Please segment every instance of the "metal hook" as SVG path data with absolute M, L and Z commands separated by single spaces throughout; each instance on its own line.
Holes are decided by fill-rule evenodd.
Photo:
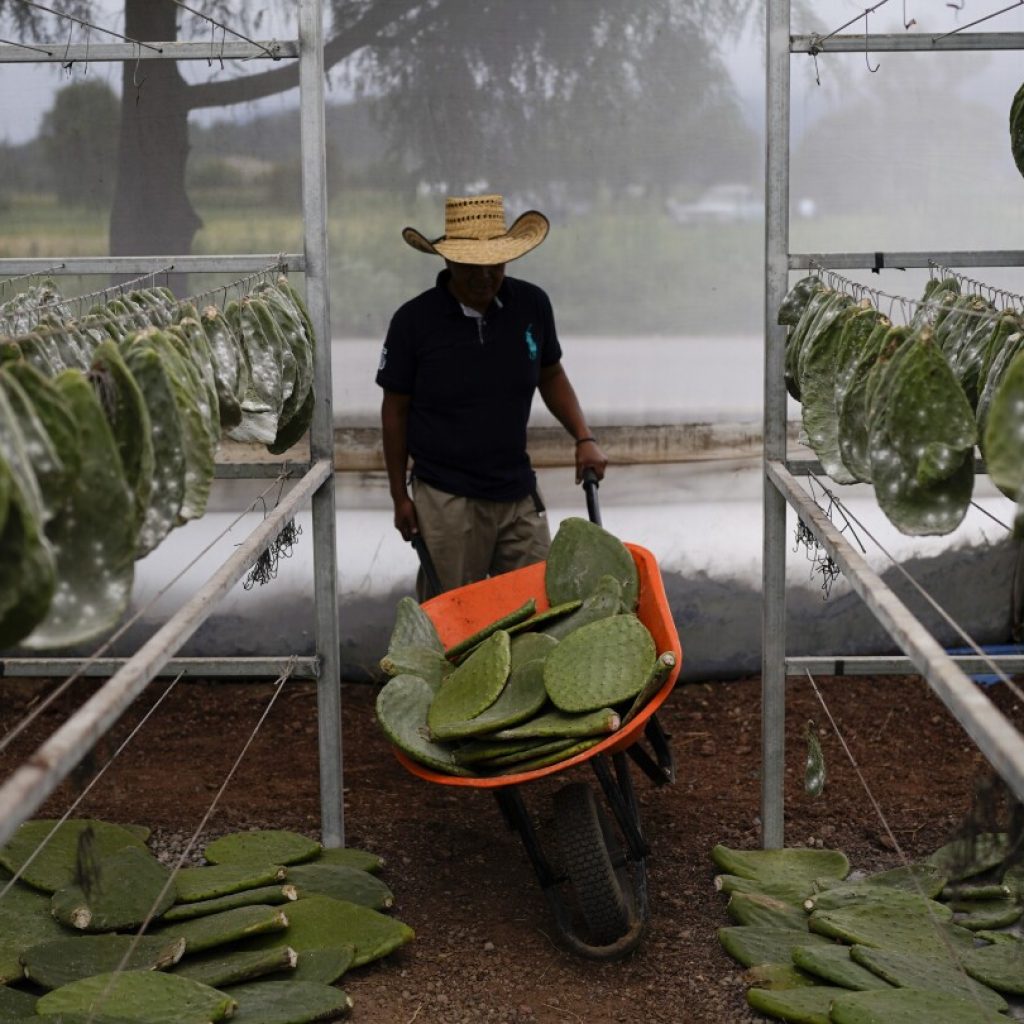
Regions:
M 814 65 L 814 68 L 816 84 L 821 87 L 820 69 L 817 55 L 817 51 L 812 49 L 811 54 Z
M 866 9 L 864 15 L 865 37 L 865 62 L 869 72 L 874 73 L 878 71 L 880 67 L 880 63 L 876 63 L 874 68 L 871 67 L 868 47 L 869 33 L 868 26 L 870 9 Z
M 961 0 L 961 3 L 956 3 L 955 0 L 947 0 L 946 6 L 958 12 L 963 10 L 966 5 L 966 0 Z
M 70 79 L 73 62 L 69 58 L 70 47 L 72 43 L 74 27 L 74 22 L 69 23 L 69 34 L 65 49 L 64 60 L 61 64 L 62 70 L 67 73 L 67 77 Z
M 222 32 L 221 47 L 218 59 L 220 64 L 221 70 L 225 69 L 224 60 L 224 53 L 226 45 L 226 28 L 222 26 Z
M 136 90 L 136 104 L 139 103 L 141 95 L 141 88 L 146 80 L 146 76 L 141 79 L 138 78 L 141 64 L 141 47 L 137 47 L 137 57 L 133 74 L 133 85 Z
M 916 19 L 912 18 L 908 20 L 907 15 L 907 0 L 903 0 L 903 21 L 905 30 L 908 30 L 917 24 Z

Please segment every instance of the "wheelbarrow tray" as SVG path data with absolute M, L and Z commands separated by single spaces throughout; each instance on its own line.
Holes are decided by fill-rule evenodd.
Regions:
M 526 783 L 582 763 L 598 755 L 622 752 L 639 740 L 648 721 L 665 701 L 676 683 L 682 664 L 682 649 L 669 607 L 657 561 L 650 551 L 637 545 L 626 543 L 639 573 L 639 597 L 637 615 L 650 632 L 659 655 L 669 651 L 675 655 L 675 665 L 662 687 L 630 722 L 585 751 L 549 766 L 519 773 L 497 776 L 465 777 L 438 772 L 417 762 L 393 746 L 396 758 L 411 773 L 430 782 L 449 786 L 494 789 Z M 545 591 L 545 561 L 446 592 L 423 603 L 422 607 L 433 623 L 443 644 L 450 647 L 520 607 L 532 597 L 539 613 L 550 606 Z

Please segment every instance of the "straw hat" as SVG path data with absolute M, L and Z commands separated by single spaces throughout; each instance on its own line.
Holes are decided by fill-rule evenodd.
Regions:
M 402 233 L 406 242 L 418 251 L 439 255 L 453 262 L 481 265 L 492 265 L 514 260 L 539 245 L 547 235 L 549 222 L 543 214 L 531 210 L 519 216 L 509 228 L 506 224 L 502 195 L 482 195 L 466 197 L 447 197 L 445 208 L 445 234 L 431 242 L 413 227 L 406 227 Z

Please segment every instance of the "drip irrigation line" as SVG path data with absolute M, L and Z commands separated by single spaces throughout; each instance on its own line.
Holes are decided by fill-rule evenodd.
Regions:
M 213 17 L 195 9 L 180 0 L 170 0 L 173 4 L 208 22 L 213 26 L 261 49 L 273 60 L 279 60 L 281 56 L 265 45 L 245 35 Z
M 804 669 L 814 693 L 826 715 L 875 812 L 903 867 L 909 867 L 909 860 L 897 839 L 881 807 L 818 687 L 810 671 Z M 924 905 L 931 925 L 945 947 L 947 953 L 963 978 L 967 983 L 973 1000 L 982 1011 L 984 1009 L 959 957 L 948 936 L 942 928 L 931 907 L 931 901 L 927 896 L 917 876 L 911 872 L 910 876 L 918 895 L 925 901 Z
M 174 884 L 176 877 L 203 831 L 247 753 L 278 699 L 286 683 L 294 672 L 295 660 L 294 655 L 274 684 L 275 689 L 266 707 L 253 728 L 202 818 L 174 865 L 165 883 L 135 935 L 132 942 L 114 971 L 110 984 L 96 1001 L 95 1006 L 100 1006 L 120 973 L 124 970 L 131 957 L 154 917 L 161 901 Z
M 1024 5 L 1024 0 L 1016 0 L 1016 2 L 998 11 L 996 11 L 958 27 L 952 31 L 933 37 L 931 41 L 936 42 L 959 33 L 984 22 L 992 19 Z
M 11 46 L 31 51 L 38 52 L 50 57 L 54 56 L 54 52 L 43 48 L 39 46 L 32 45 L 0 38 L 0 44 Z
M 951 616 L 859 520 L 846 505 L 812 474 L 808 475 L 815 479 L 834 503 L 842 509 L 842 513 L 858 525 L 865 535 L 892 564 L 898 572 L 939 615 L 947 625 L 953 628 L 960 637 L 1020 701 L 1024 702 L 1024 691 L 1007 676 L 965 629 Z
M 86 786 L 31 854 L 14 873 L 12 877 L 0 891 L 0 901 L 17 882 L 58 830 L 74 812 L 114 762 L 126 748 L 185 674 L 184 671 L 174 678 L 164 691 L 107 761 L 97 772 Z
M 48 696 L 6 734 L 0 738 L 0 754 L 4 751 L 34 720 L 75 682 L 83 676 L 90 666 L 100 659 L 121 636 L 151 608 L 222 539 L 270 492 L 277 483 L 285 480 L 286 476 L 282 474 L 276 478 L 229 524 L 200 551 L 166 584 L 145 604 L 141 607 L 124 623 L 70 676 L 55 688 Z
M 161 48 L 124 35 L 115 31 L 104 28 L 67 13 L 58 11 L 32 0 L 21 0 L 26 6 L 38 9 L 62 19 L 70 21 L 88 29 L 94 30 L 115 37 L 132 44 L 152 50 L 159 53 L 164 52 Z

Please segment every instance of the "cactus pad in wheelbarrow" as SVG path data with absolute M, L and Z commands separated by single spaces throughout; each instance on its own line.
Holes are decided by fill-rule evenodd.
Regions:
M 550 547 L 545 569 L 545 588 L 550 605 L 555 605 L 589 596 L 603 576 L 610 575 L 616 578 L 622 586 L 624 607 L 630 611 L 637 609 L 639 582 L 637 567 L 627 547 L 616 537 L 596 524 L 579 517 L 570 517 L 562 521 Z
M 568 712 L 585 712 L 607 707 L 632 698 L 643 688 L 657 655 L 654 641 L 649 631 L 635 615 L 629 614 L 603 619 L 581 627 L 562 640 L 545 659 L 544 678 L 545 686 L 552 701 L 558 709 Z
M 510 664 L 510 639 L 506 630 L 498 630 L 481 643 L 459 667 L 443 682 L 428 710 L 427 724 L 434 740 L 449 738 L 448 727 L 466 722 L 490 707 L 502 692 L 509 674 Z

